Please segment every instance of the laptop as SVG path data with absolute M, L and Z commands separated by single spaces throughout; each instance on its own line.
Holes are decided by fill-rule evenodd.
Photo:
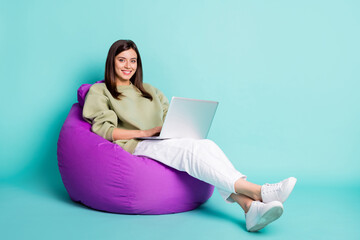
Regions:
M 176 97 L 172 97 L 168 111 L 161 131 L 159 136 L 136 138 L 142 140 L 159 140 L 173 138 L 184 138 L 203 139 L 207 138 L 208 133 L 214 117 L 218 105 L 218 101 L 211 101 L 201 100 L 186 98 Z

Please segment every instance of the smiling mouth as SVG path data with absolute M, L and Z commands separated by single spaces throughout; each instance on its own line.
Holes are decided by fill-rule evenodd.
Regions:
M 130 75 L 131 73 L 131 71 L 127 70 L 122 70 L 122 72 L 126 75 Z

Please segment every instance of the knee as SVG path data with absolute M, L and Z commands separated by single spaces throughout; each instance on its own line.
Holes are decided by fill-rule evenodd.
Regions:
M 207 139 L 202 139 L 201 141 L 200 139 L 201 145 L 203 145 L 205 147 L 211 148 L 218 147 L 218 146 L 214 141 Z
M 201 149 L 203 151 L 210 150 L 219 149 L 218 145 L 213 141 L 208 139 L 192 139 L 187 142 L 190 143 L 191 147 L 192 150 L 199 149 Z

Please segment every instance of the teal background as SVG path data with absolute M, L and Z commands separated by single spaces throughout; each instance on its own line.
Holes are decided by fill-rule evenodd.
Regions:
M 193 236 L 204 237 L 201 231 L 209 231 L 205 239 L 217 239 L 216 226 L 221 226 L 229 235 L 250 238 L 260 236 L 245 232 L 242 212 L 234 205 L 223 204 L 217 193 L 200 209 L 187 213 L 162 216 L 131 216 L 94 212 L 70 201 L 62 184 L 57 166 L 56 151 L 57 136 L 72 104 L 76 102 L 76 90 L 81 84 L 92 83 L 103 78 L 106 55 L 111 44 L 118 39 L 133 39 L 139 47 L 144 67 L 144 81 L 162 90 L 168 98 L 175 96 L 214 100 L 221 102 L 209 136 L 221 147 L 236 167 L 254 183 L 276 182 L 289 176 L 298 177 L 297 191 L 289 202 L 289 207 L 284 217 L 263 231 L 262 237 L 275 239 L 301 237 L 295 232 L 300 230 L 310 239 L 320 232 L 329 239 L 341 236 L 350 239 L 360 238 L 360 234 L 354 224 L 358 222 L 359 207 L 350 206 L 352 202 L 360 200 L 360 123 L 360 61 L 359 2 L 354 0 L 334 1 L 214 1 L 82 1 L 0 0 L 0 69 L 1 73 L 0 198 L 0 232 L 9 239 L 20 239 L 24 236 L 39 238 L 38 233 L 55 234 L 56 226 L 68 222 L 67 230 L 78 236 L 85 233 L 81 226 L 93 225 L 106 227 L 93 228 L 87 238 L 105 235 L 110 239 L 117 239 L 119 234 L 111 235 L 113 229 L 135 239 L 136 223 L 146 225 L 143 234 L 155 239 L 167 235 L 163 228 L 174 231 L 179 224 Z M 177 238 L 190 238 L 184 229 Z M 165 228 L 151 226 L 155 222 L 160 222 Z M 17 227 L 24 229 L 21 236 Z M 188 225 L 182 226 L 184 220 Z

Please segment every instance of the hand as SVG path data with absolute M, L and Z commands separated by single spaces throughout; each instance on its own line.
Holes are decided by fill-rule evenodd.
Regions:
M 143 131 L 144 137 L 149 137 L 157 135 L 159 135 L 160 132 L 162 128 L 160 125 L 159 127 L 155 127 L 151 129 L 145 130 Z

